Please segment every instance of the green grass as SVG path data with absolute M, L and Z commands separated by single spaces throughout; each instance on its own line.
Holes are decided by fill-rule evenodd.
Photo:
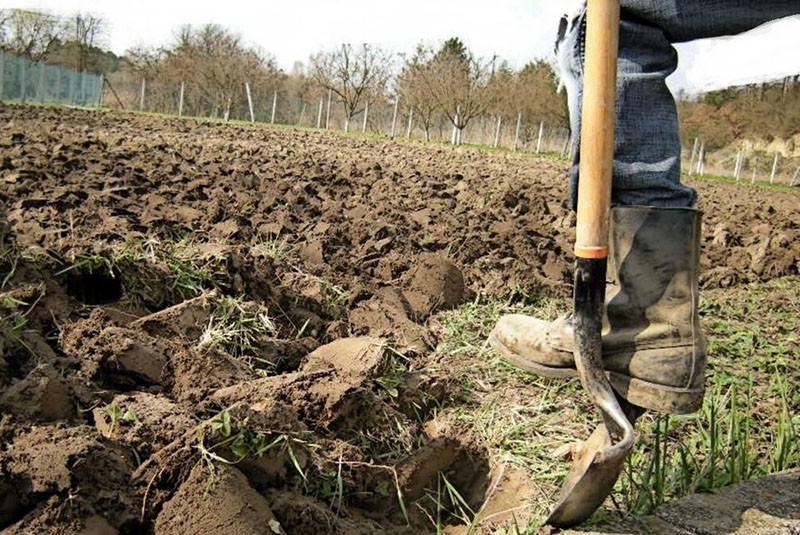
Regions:
M 126 298 L 133 303 L 157 310 L 199 295 L 205 290 L 225 285 L 229 278 L 225 255 L 201 253 L 201 244 L 187 238 L 170 241 L 162 241 L 153 237 L 130 240 L 120 249 L 87 254 L 77 254 L 65 259 L 51 253 L 58 266 L 54 276 L 101 273 L 112 279 L 119 279 Z
M 252 248 L 256 254 L 272 260 L 277 263 L 283 262 L 290 258 L 295 252 L 295 246 L 291 244 L 285 239 L 280 239 L 271 237 L 267 237 Z
M 704 292 L 699 313 L 710 341 L 706 396 L 700 412 L 682 416 L 647 413 L 636 423 L 637 442 L 612 495 L 613 508 L 599 511 L 588 524 L 601 524 L 616 516 L 648 514 L 661 504 L 695 492 L 705 492 L 754 477 L 800 466 L 800 358 L 800 304 L 796 298 L 797 276 L 758 285 Z M 497 527 L 493 533 L 512 535 L 534 534 L 548 513 L 569 465 L 552 457 L 557 447 L 587 436 L 598 421 L 577 380 L 562 381 L 542 379 L 518 371 L 504 363 L 484 342 L 499 315 L 517 311 L 550 320 L 570 306 L 564 301 L 542 301 L 512 306 L 506 303 L 476 301 L 436 316 L 440 341 L 435 357 L 436 362 L 459 370 L 459 383 L 442 412 L 487 448 L 495 462 L 522 467 L 530 477 L 536 495 L 530 497 L 528 511 Z M 476 517 L 462 519 L 466 526 L 476 526 Z M 460 518 L 468 512 L 463 508 L 449 514 Z
M 197 439 L 194 445 L 200 456 L 199 460 L 209 471 L 209 486 L 213 486 L 216 479 L 216 468 L 218 464 L 235 465 L 247 459 L 255 459 L 268 455 L 279 455 L 285 453 L 296 471 L 304 483 L 309 482 L 298 455 L 299 449 L 311 447 L 307 442 L 292 434 L 254 429 L 247 421 L 236 418 L 227 410 L 223 410 L 197 428 Z
M 38 290 L 39 296 L 35 301 L 30 303 L 18 298 L 11 289 L 11 282 L 21 262 L 29 261 L 29 255 L 19 249 L 0 235 L 0 355 L 6 355 L 16 348 L 22 348 L 35 357 L 34 353 L 23 340 L 23 333 L 28 327 L 28 317 L 30 313 L 44 294 L 44 283 L 40 284 Z
M 215 300 L 211 316 L 198 342 L 200 348 L 209 348 L 224 352 L 245 362 L 256 373 L 264 375 L 274 370 L 275 363 L 261 357 L 257 349 L 257 343 L 260 337 L 272 337 L 276 335 L 277 329 L 267 310 L 264 306 L 254 302 L 227 296 L 221 296 Z
M 746 186 L 752 186 L 761 188 L 795 192 L 800 191 L 800 188 L 783 183 L 770 183 L 769 180 L 756 180 L 752 183 L 750 178 L 742 178 L 738 181 L 733 177 L 706 173 L 702 176 L 697 174 L 685 174 L 685 178 L 691 180 L 703 180 L 713 182 Z

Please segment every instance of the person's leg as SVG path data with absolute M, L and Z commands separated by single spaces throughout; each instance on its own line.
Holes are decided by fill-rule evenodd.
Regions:
M 616 205 L 640 205 L 670 207 L 691 207 L 697 198 L 694 190 L 680 183 L 680 143 L 676 110 L 674 100 L 665 83 L 666 77 L 676 69 L 678 57 L 671 43 L 701 38 L 737 34 L 774 19 L 800 13 L 800 3 L 796 0 L 769 0 L 757 3 L 742 0 L 622 0 L 621 6 L 620 36 L 618 62 L 614 168 L 613 172 L 612 203 Z M 572 203 L 576 206 L 580 133 L 580 110 L 584 41 L 584 12 L 570 20 L 559 39 L 557 50 L 563 80 L 567 89 L 573 137 L 573 161 L 570 172 Z
M 747 31 L 767 22 L 789 16 L 800 14 L 800 3 L 796 0 L 760 0 L 756 2 L 748 0 L 621 0 L 621 18 L 629 20 L 637 19 L 660 28 L 670 42 L 675 43 L 737 34 Z
M 680 183 L 680 149 L 676 108 L 664 80 L 677 66 L 677 55 L 670 42 L 691 38 L 708 37 L 744 31 L 772 18 L 800 12 L 800 1 L 774 1 L 754 2 L 710 0 L 623 0 L 621 13 L 612 198 L 611 269 L 617 284 L 607 292 L 606 323 L 603 333 L 603 364 L 617 392 L 634 405 L 667 412 L 695 411 L 702 401 L 706 350 L 706 342 L 698 323 L 697 302 L 700 213 L 690 208 L 697 198 L 694 190 Z M 506 315 L 499 320 L 488 341 L 513 365 L 541 375 L 559 377 L 574 375 L 573 336 L 570 316 L 549 322 L 522 315 Z M 579 146 L 581 82 L 584 48 L 584 13 L 579 14 L 570 24 L 562 24 L 558 47 L 563 79 L 567 87 L 575 147 Z M 571 170 L 573 206 L 575 198 L 579 154 L 575 154 Z

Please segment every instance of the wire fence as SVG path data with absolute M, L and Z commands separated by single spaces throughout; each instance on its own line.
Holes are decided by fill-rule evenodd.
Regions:
M 369 102 L 362 104 L 354 115 L 347 117 L 343 101 L 330 92 L 316 99 L 304 99 L 293 96 L 286 91 L 260 90 L 247 84 L 230 92 L 225 106 L 219 105 L 219 96 L 187 83 L 164 84 L 151 81 L 121 78 L 110 80 L 103 98 L 104 105 L 109 107 L 173 115 L 244 121 L 366 133 L 394 138 L 399 137 L 423 139 L 434 141 L 452 141 L 454 126 L 444 115 L 436 115 L 427 121 L 421 121 L 414 115 L 414 111 L 402 102 Z M 518 113 L 503 117 L 472 117 L 460 134 L 460 143 L 508 148 L 522 151 L 558 153 L 564 155 L 568 153 L 570 136 L 568 128 L 546 124 L 542 121 Z
M 96 107 L 101 103 L 103 83 L 102 76 L 71 69 L 28 60 L 0 52 L 0 100 L 11 101 L 45 103 L 56 103 L 73 106 Z
M 768 182 L 772 184 L 780 184 L 792 186 L 800 186 L 800 159 L 783 155 L 779 152 L 773 152 L 739 149 L 734 153 L 729 150 L 721 151 L 712 158 L 708 157 L 704 144 L 700 138 L 695 138 L 690 151 L 689 147 L 684 148 L 683 166 L 687 174 L 702 176 L 707 174 L 732 178 L 738 183 Z
M 245 84 L 230 91 L 224 108 L 218 104 L 219 96 L 201 87 L 191 87 L 185 83 L 149 83 L 124 76 L 111 83 L 102 76 L 62 67 L 35 62 L 0 52 L 0 100 L 36 103 L 55 103 L 73 106 L 92 107 L 101 106 L 166 114 L 361 132 L 394 138 L 402 137 L 444 142 L 458 139 L 460 143 L 506 148 L 528 152 L 568 155 L 570 148 L 570 134 L 567 128 L 548 124 L 520 113 L 499 117 L 480 116 L 471 118 L 464 129 L 457 133 L 449 119 L 441 114 L 423 122 L 414 117 L 414 111 L 401 102 L 369 102 L 348 118 L 343 103 L 331 93 L 314 100 L 294 97 L 284 91 L 264 90 Z M 779 154 L 739 150 L 734 154 L 729 151 L 710 158 L 701 139 L 697 137 L 691 147 L 683 147 L 683 170 L 690 175 L 712 174 L 732 178 L 741 183 L 765 182 L 800 186 L 800 160 Z

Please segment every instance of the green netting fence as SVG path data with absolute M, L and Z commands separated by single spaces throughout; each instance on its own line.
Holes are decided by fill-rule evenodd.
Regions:
M 103 81 L 102 76 L 71 69 L 28 60 L 0 52 L 0 100 L 9 101 L 49 103 L 57 103 L 74 106 L 95 107 L 101 104 Z

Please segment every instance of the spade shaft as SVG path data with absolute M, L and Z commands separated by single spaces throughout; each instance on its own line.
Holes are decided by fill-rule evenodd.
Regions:
M 559 527 L 567 527 L 583 522 L 599 507 L 610 492 L 622 469 L 624 461 L 633 445 L 633 426 L 622 407 L 621 402 L 628 408 L 627 403 L 617 398 L 603 370 L 601 333 L 608 251 L 608 230 L 613 164 L 617 54 L 620 0 L 589 0 L 587 4 L 584 67 L 584 79 L 581 117 L 579 178 L 575 251 L 576 256 L 573 319 L 576 367 L 583 386 L 598 409 L 604 421 L 575 453 L 570 471 L 562 488 L 561 497 L 546 522 Z

